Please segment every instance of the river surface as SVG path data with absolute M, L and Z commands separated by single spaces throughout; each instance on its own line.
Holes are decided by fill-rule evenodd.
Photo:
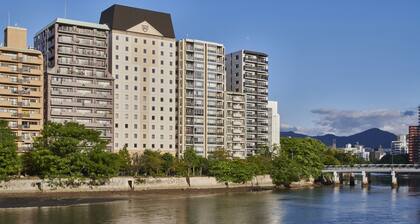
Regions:
M 321 187 L 310 189 L 237 193 L 199 194 L 145 195 L 133 197 L 129 196 L 112 201 L 103 201 L 96 199 L 82 198 L 65 200 L 61 198 L 49 199 L 62 206 L 47 206 L 48 200 L 36 198 L 25 199 L 31 207 L 19 208 L 0 208 L 0 224 L 25 224 L 40 223 L 44 224 L 91 223 L 128 223 L 239 223 L 243 224 L 266 223 L 309 223 L 313 224 L 342 223 L 373 223 L 377 224 L 398 223 L 420 223 L 420 176 L 408 178 L 401 178 L 399 189 L 391 189 L 389 177 L 372 177 L 373 181 L 369 189 L 363 189 L 359 186 L 351 187 L 346 185 L 339 187 Z M 15 199 L 0 199 L 0 206 L 6 204 Z

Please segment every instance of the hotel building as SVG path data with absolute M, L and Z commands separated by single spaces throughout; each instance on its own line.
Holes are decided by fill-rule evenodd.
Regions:
M 23 28 L 13 27 L 8 26 L 4 31 L 4 47 L 0 47 L 0 119 L 8 121 L 9 126 L 16 135 L 18 150 L 20 152 L 28 151 L 32 148 L 33 138 L 39 135 L 43 124 L 43 72 L 42 68 L 43 58 L 41 52 L 27 48 L 27 30 Z
M 246 143 L 247 155 L 254 155 L 257 150 L 260 146 L 269 144 L 268 133 L 268 110 L 267 106 L 268 102 L 268 57 L 266 54 L 258 52 L 245 50 L 235 52 L 226 55 L 226 64 L 227 90 L 235 92 L 244 93 L 246 98 L 246 130 L 247 128 Z
M 225 107 L 224 103 L 225 81 L 224 56 L 224 46 L 221 44 L 197 40 L 184 39 L 177 42 L 177 114 L 177 141 L 178 153 L 181 154 L 188 148 L 192 148 L 201 156 L 206 157 L 214 150 L 225 147 Z
M 175 154 L 176 136 L 175 126 L 176 112 L 175 98 L 176 94 L 175 73 L 176 47 L 175 37 L 170 14 L 118 5 L 113 5 L 101 13 L 100 23 L 109 25 L 110 31 L 109 70 L 115 79 L 114 88 L 114 152 L 126 146 L 130 152 L 141 152 L 147 149 L 169 152 Z
M 36 34 L 34 39 L 35 47 L 43 53 L 44 59 L 45 84 L 44 93 L 45 100 L 44 104 L 45 112 L 44 117 L 46 121 L 59 122 L 73 121 L 83 124 L 87 127 L 101 132 L 101 136 L 110 141 L 110 145 L 112 144 L 113 122 L 113 109 L 112 105 L 113 97 L 113 80 L 108 71 L 108 27 L 105 25 L 58 18 Z

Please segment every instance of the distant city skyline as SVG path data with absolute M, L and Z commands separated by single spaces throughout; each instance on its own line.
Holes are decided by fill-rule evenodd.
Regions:
M 420 38 L 420 1 L 357 1 L 345 2 L 323 1 L 268 1 L 262 4 L 256 2 L 244 4 L 238 1 L 176 1 L 91 1 L 67 0 L 67 18 L 93 22 L 99 22 L 100 12 L 113 4 L 121 4 L 167 12 L 172 15 L 177 39 L 188 38 L 199 39 L 223 43 L 227 52 L 232 52 L 243 48 L 265 52 L 269 55 L 270 76 L 269 87 L 270 99 L 278 101 L 283 130 L 292 130 L 307 134 L 333 133 L 339 135 L 346 135 L 375 127 L 398 134 L 408 133 L 408 126 L 417 124 L 415 109 L 420 102 L 415 96 L 420 96 L 420 90 L 417 86 L 420 81 L 420 46 L 417 42 Z M 64 7 L 65 1 L 19 1 L 4 1 L 0 10 L 0 23 L 5 27 L 10 19 L 10 25 L 16 25 L 28 28 L 28 44 L 33 45 L 33 35 L 56 17 L 65 17 Z M 37 7 L 44 10 L 32 10 Z M 1 32 L 0 39 L 4 39 Z M 202 8 L 207 10 L 196 10 Z

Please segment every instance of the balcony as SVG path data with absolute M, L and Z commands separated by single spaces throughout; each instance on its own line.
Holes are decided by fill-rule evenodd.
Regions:
M 42 126 L 40 125 L 21 125 L 22 130 L 41 130 L 42 128 Z
M 34 113 L 24 112 L 22 113 L 17 113 L 17 117 L 19 118 L 30 119 L 42 119 L 42 114 L 38 113 Z
M 17 112 L 0 112 L 0 118 L 17 118 Z

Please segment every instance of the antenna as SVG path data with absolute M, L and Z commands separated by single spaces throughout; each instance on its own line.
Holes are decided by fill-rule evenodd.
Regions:
M 10 26 L 10 11 L 8 11 L 8 26 Z

